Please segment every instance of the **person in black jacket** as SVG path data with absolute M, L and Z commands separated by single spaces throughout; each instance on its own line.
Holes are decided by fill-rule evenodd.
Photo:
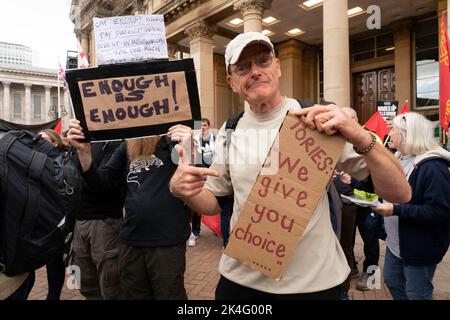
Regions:
M 432 281 L 436 267 L 448 250 L 450 239 L 450 174 L 449 170 L 450 160 L 450 153 L 439 146 L 433 136 L 433 125 L 422 115 L 412 112 L 396 116 L 393 121 L 393 127 L 389 135 L 395 148 L 399 151 L 395 153 L 401 162 L 412 189 L 412 198 L 408 203 L 402 204 L 383 203 L 373 208 L 374 211 L 385 216 L 384 222 L 387 235 L 386 240 L 387 249 L 385 258 L 384 275 L 385 282 L 394 299 L 408 299 L 413 300 L 432 299 L 433 287 Z
M 104 167 L 99 169 L 91 159 L 89 145 L 78 141 L 84 138 L 79 122 L 73 119 L 69 125 L 69 138 L 73 146 L 77 148 L 85 180 L 92 188 L 104 190 L 105 192 L 112 191 L 120 185 L 126 190 L 125 215 L 120 234 L 119 268 L 122 286 L 127 297 L 133 299 L 187 299 L 184 282 L 186 242 L 191 232 L 189 222 L 189 212 L 183 201 L 171 195 L 168 184 L 178 165 L 172 162 L 170 142 L 168 136 L 156 136 L 130 140 L 124 143 L 115 151 L 110 160 Z M 177 124 L 168 131 L 171 139 L 180 141 L 191 137 L 191 128 Z
M 118 187 L 106 192 L 94 187 L 83 181 L 83 187 L 80 197 L 79 208 L 77 212 L 72 245 L 72 265 L 79 267 L 80 293 L 88 299 L 97 300 L 103 299 L 107 300 L 123 298 L 118 267 L 118 238 L 123 216 L 123 206 L 125 194 L 123 186 L 117 185 Z M 97 168 L 103 168 L 109 160 L 121 142 L 100 142 L 91 144 L 92 161 Z M 75 163 L 80 163 L 76 153 L 72 157 Z

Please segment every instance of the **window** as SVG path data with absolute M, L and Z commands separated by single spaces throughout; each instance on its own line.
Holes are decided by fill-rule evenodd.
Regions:
M 42 112 L 41 103 L 41 96 L 39 95 L 33 95 L 33 101 L 34 119 L 41 119 L 41 110 Z
M 415 54 L 416 64 L 416 108 L 430 107 L 431 106 L 439 106 L 439 66 L 438 31 L 438 17 L 434 15 L 416 23 L 414 32 L 415 34 L 415 46 L 416 50 Z
M 351 41 L 350 46 L 351 62 L 356 62 L 376 58 L 394 53 L 392 50 L 394 45 L 393 33 L 389 32 L 368 38 L 360 39 L 353 41 Z
M 14 94 L 14 109 L 13 107 L 14 118 L 21 118 L 22 116 L 21 96 L 20 94 Z

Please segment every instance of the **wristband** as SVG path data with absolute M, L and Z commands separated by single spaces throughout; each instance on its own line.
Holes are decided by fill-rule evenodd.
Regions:
M 371 143 L 369 145 L 362 149 L 359 149 L 355 146 L 353 146 L 354 151 L 359 154 L 364 154 L 370 151 L 375 145 L 377 141 L 376 140 L 377 137 L 376 136 L 374 133 L 369 131 L 370 135 L 371 135 L 372 139 Z

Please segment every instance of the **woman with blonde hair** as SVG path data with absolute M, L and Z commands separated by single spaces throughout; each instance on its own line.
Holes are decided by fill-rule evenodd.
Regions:
M 383 215 L 387 234 L 384 273 L 384 280 L 390 292 L 394 299 L 408 299 L 413 300 L 432 299 L 433 287 L 432 281 L 436 267 L 448 250 L 450 233 L 450 174 L 449 170 L 450 160 L 450 153 L 439 146 L 433 135 L 433 124 L 423 116 L 417 113 L 410 112 L 394 117 L 392 129 L 389 134 L 393 145 L 397 150 L 396 156 L 399 158 L 412 189 L 412 198 L 408 203 L 402 204 L 383 203 L 373 208 L 374 211 Z

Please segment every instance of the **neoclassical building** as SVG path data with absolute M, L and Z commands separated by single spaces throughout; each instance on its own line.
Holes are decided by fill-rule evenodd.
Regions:
M 60 108 L 58 108 L 58 85 L 57 74 L 58 70 L 32 66 L 31 49 L 22 45 L 6 43 L 1 42 L 0 45 L 0 118 L 12 122 L 24 124 L 37 124 L 47 122 L 58 117 L 58 110 L 62 111 L 62 115 L 72 112 L 69 106 L 69 95 L 63 89 L 62 84 L 60 84 Z
M 75 25 L 75 32 L 92 65 L 96 63 L 92 18 L 136 14 L 163 14 L 166 22 L 166 35 L 171 59 L 190 57 L 194 59 L 197 75 L 202 115 L 209 118 L 214 126 L 219 126 L 232 114 L 243 108 L 243 103 L 231 90 L 226 82 L 226 73 L 223 56 L 227 43 L 237 34 L 248 31 L 258 31 L 267 34 L 274 44 L 282 66 L 281 90 L 284 95 L 318 102 L 322 99 L 334 102 L 342 106 L 353 106 L 357 111 L 362 123 L 376 111 L 376 100 L 398 100 L 401 106 L 406 99 L 411 109 L 421 112 L 435 120 L 438 115 L 439 83 L 438 14 L 449 7 L 450 0 L 358 0 L 146 0 L 73 0 L 70 16 Z

